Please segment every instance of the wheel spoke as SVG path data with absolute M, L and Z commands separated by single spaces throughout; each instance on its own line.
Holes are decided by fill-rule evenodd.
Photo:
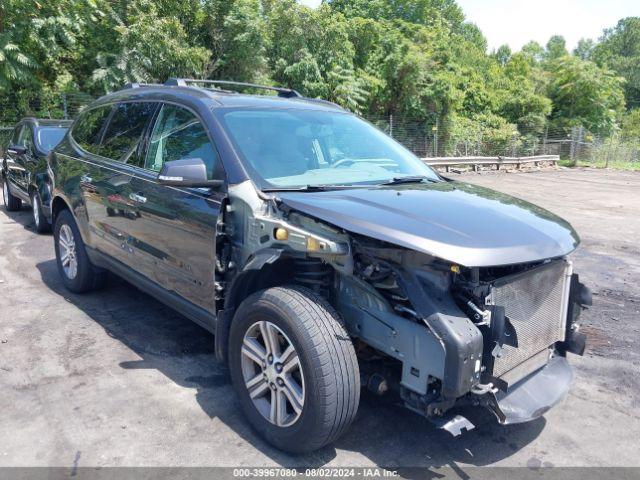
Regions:
M 271 422 L 279 426 L 284 425 L 287 414 L 286 411 L 286 400 L 284 395 L 281 391 L 271 390 L 271 401 L 270 418 Z
M 265 360 L 267 353 L 265 349 L 255 338 L 249 337 L 245 337 L 243 341 L 242 354 L 260 366 Z
M 68 266 L 70 259 L 68 251 L 65 251 L 63 255 L 61 257 L 61 262 L 64 267 Z
M 268 322 L 264 321 L 260 323 L 260 329 L 265 345 L 267 353 L 272 355 L 276 357 L 279 356 L 279 347 L 277 337 L 277 332 L 273 326 Z
M 290 403 L 296 414 L 301 414 L 304 402 L 304 396 L 303 392 L 301 388 L 293 378 L 288 375 L 284 377 L 284 386 L 283 391 Z
M 297 355 L 293 346 L 289 345 L 284 351 L 280 357 L 279 362 L 283 364 L 283 365 L 288 363 L 291 359 L 297 356 Z
M 74 279 L 77 273 L 77 261 L 72 259 L 69 263 L 69 278 Z
M 252 379 L 246 382 L 246 386 L 252 399 L 262 396 L 269 388 L 269 386 L 262 374 L 258 374 Z
M 283 361 L 283 372 L 286 373 L 290 372 L 295 369 L 300 367 L 299 366 L 299 359 L 297 354 L 294 349 L 291 355 L 290 354 L 286 361 Z

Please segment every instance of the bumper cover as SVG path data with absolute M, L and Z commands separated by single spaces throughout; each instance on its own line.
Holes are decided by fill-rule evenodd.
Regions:
M 572 368 L 564 357 L 557 356 L 551 359 L 545 367 L 535 372 L 509 388 L 508 392 L 499 392 L 496 396 L 496 402 L 492 407 L 501 424 L 513 424 L 531 421 L 541 416 L 565 397 L 568 392 L 573 376 Z

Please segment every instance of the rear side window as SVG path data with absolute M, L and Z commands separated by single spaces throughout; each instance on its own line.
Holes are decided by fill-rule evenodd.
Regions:
M 14 129 L 13 134 L 11 140 L 11 144 L 15 145 L 19 145 L 19 141 L 20 135 L 24 127 L 23 125 L 19 125 Z
M 26 147 L 31 151 L 33 151 L 33 136 L 31 128 L 29 126 L 25 125 L 22 130 L 19 136 L 17 144 L 18 145 Z
M 157 107 L 157 103 L 145 102 L 138 103 L 122 103 L 118 105 L 113 115 L 105 132 L 100 148 L 100 155 L 116 161 L 138 165 L 138 148 L 146 128 L 154 112 Z
M 84 150 L 90 153 L 96 154 L 100 154 L 100 146 L 101 134 L 104 124 L 108 118 L 112 109 L 112 105 L 106 105 L 82 113 L 73 128 L 71 135 L 76 143 Z
M 170 161 L 191 158 L 201 158 L 206 166 L 209 179 L 219 178 L 221 174 L 216 151 L 211 143 L 204 127 L 197 117 L 189 111 L 181 107 L 165 104 L 160 110 L 152 132 L 146 157 L 144 167 L 155 172 L 159 172 L 163 164 Z
M 47 153 L 57 146 L 63 138 L 66 133 L 67 128 L 61 127 L 42 127 L 37 130 L 37 140 L 39 147 L 43 152 Z

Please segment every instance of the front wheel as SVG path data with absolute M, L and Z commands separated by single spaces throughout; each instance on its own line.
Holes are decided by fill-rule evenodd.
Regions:
M 296 453 L 313 451 L 336 440 L 349 426 L 356 414 L 360 396 L 359 370 L 354 348 L 338 314 L 325 299 L 302 287 L 292 286 L 273 288 L 259 292 L 246 299 L 240 306 L 231 325 L 229 344 L 229 357 L 231 376 L 243 410 L 252 425 L 263 438 L 280 449 Z

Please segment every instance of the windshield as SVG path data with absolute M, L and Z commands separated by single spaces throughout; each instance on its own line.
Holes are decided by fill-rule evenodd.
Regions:
M 57 146 L 60 141 L 62 140 L 68 129 L 65 127 L 42 127 L 38 129 L 37 140 L 39 148 L 45 153 L 47 153 Z
M 438 175 L 413 154 L 395 141 L 368 123 L 351 114 L 339 112 L 304 110 L 243 110 L 227 111 L 223 116 L 223 121 L 232 139 L 245 161 L 247 167 L 263 189 L 270 189 L 315 186 L 333 186 L 379 184 L 404 176 L 417 176 L 432 180 L 439 180 Z

